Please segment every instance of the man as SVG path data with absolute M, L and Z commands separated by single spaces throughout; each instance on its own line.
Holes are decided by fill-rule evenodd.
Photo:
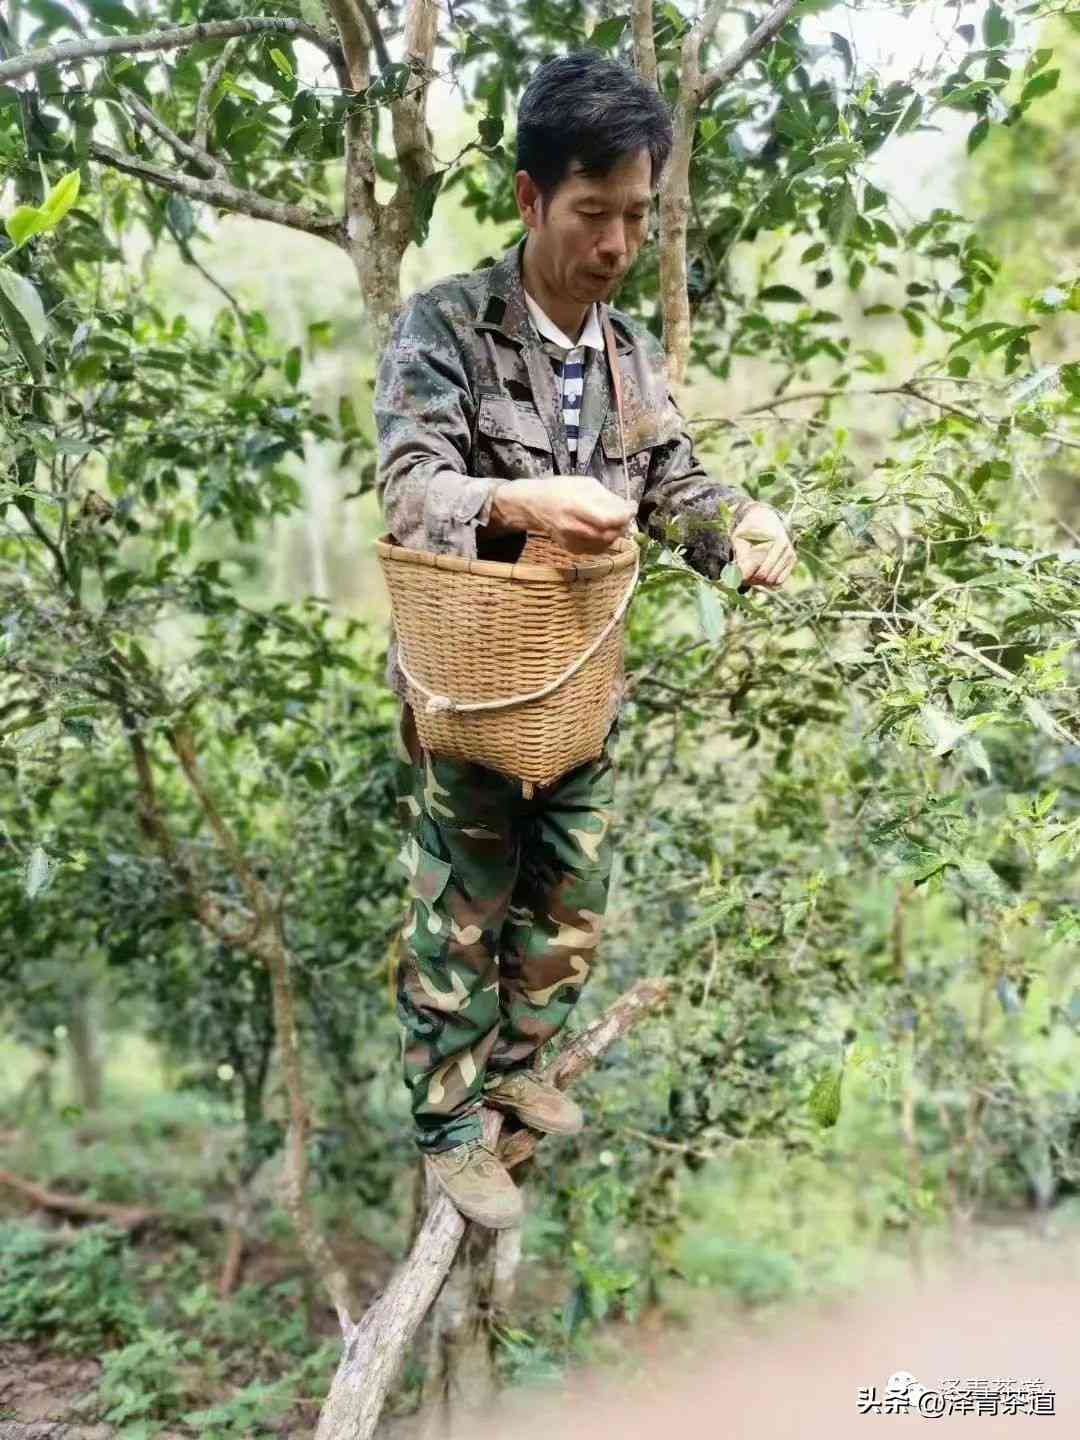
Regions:
M 378 369 L 375 398 L 379 495 L 389 533 L 403 546 L 470 557 L 516 559 L 528 530 L 543 530 L 572 552 L 605 551 L 633 518 L 650 533 L 684 544 L 688 564 L 714 578 L 732 557 L 749 583 L 776 587 L 786 580 L 796 557 L 777 512 L 710 477 L 699 463 L 667 385 L 664 350 L 644 325 L 606 305 L 646 236 L 651 200 L 674 139 L 663 97 L 626 67 L 587 49 L 548 62 L 534 75 L 519 104 L 515 195 L 526 235 L 490 267 L 450 276 L 413 294 L 398 315 Z M 481 1139 L 481 1103 L 499 1106 L 542 1133 L 577 1134 L 584 1119 L 575 1101 L 539 1079 L 531 1067 L 538 1048 L 564 1025 L 595 959 L 611 866 L 612 747 L 624 682 L 621 672 L 609 702 L 610 729 L 601 755 L 526 798 L 515 778 L 422 751 L 392 637 L 387 680 L 401 698 L 399 800 L 407 838 L 400 857 L 412 888 L 396 988 L 404 1080 L 410 1092 L 415 1138 L 436 1179 L 467 1217 L 497 1229 L 519 1222 L 523 1206 L 511 1176 Z M 614 331 L 624 407 L 624 456 L 601 327 L 606 313 Z M 733 507 L 730 538 L 715 521 L 718 500 Z M 765 532 L 770 543 L 753 545 L 746 532 Z M 631 494 L 624 499 L 624 457 Z

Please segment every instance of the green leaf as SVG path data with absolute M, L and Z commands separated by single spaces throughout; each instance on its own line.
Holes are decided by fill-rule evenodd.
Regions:
M 1040 872 L 1054 867 L 1066 859 L 1070 859 L 1077 847 L 1078 837 L 1076 830 L 1070 826 L 1062 830 L 1041 847 L 1036 855 L 1036 868 Z
M 931 703 L 926 703 L 920 707 L 919 712 L 925 735 L 933 747 L 932 752 L 935 756 L 940 756 L 950 751 L 965 734 L 965 727 L 941 708 Z
M 921 338 L 924 334 L 925 327 L 921 315 L 910 306 L 906 306 L 900 311 L 911 334 L 917 338 Z
M 504 132 L 504 122 L 502 117 L 489 115 L 481 119 L 478 124 L 478 130 L 481 143 L 484 148 L 492 149 L 500 143 Z
M 28 238 L 46 228 L 45 222 L 41 212 L 37 207 L 23 204 L 17 207 L 5 221 L 5 228 L 14 245 L 20 245 Z
M 293 71 L 287 56 L 279 48 L 272 48 L 269 52 L 270 59 L 280 74 L 287 78 L 293 78 Z
M 985 102 L 985 98 L 991 91 L 991 87 L 984 80 L 978 80 L 962 85 L 942 96 L 940 104 L 951 108 L 964 109 L 972 109 L 981 108 Z
M 167 219 L 178 239 L 187 241 L 195 230 L 195 214 L 190 201 L 184 196 L 177 194 L 169 194 L 165 206 Z
M 1011 37 L 1011 25 L 996 0 L 992 0 L 983 17 L 982 28 L 982 36 L 984 45 L 989 48 L 999 48 L 1009 44 Z
M 768 302 L 789 303 L 804 303 L 804 296 L 798 290 L 790 286 L 782 284 L 776 284 L 764 288 L 759 295 L 759 300 Z
M 300 0 L 300 13 L 302 18 L 315 29 L 323 33 L 327 33 L 329 28 L 326 14 L 319 0 Z
M 1040 701 L 1031 696 L 1024 696 L 1022 704 L 1024 710 L 1028 717 L 1037 728 L 1052 739 L 1061 740 L 1060 732 L 1052 715 Z
M 425 179 L 417 189 L 412 219 L 412 240 L 420 248 L 426 243 L 430 222 L 436 199 L 443 181 L 443 172 L 439 171 Z
M 991 121 L 986 117 L 982 117 L 975 124 L 968 133 L 966 145 L 967 153 L 971 154 L 984 142 L 988 135 Z
M 23 8 L 30 14 L 41 20 L 48 34 L 63 29 L 70 29 L 80 36 L 85 35 L 85 30 L 79 18 L 56 0 L 28 0 Z
M 135 32 L 142 28 L 138 17 L 118 0 L 84 0 L 87 9 L 98 20 L 117 29 L 128 32 Z
M 40 208 L 46 228 L 53 228 L 74 205 L 80 190 L 81 177 L 78 170 L 74 170 L 61 177 L 51 189 Z
M 832 198 L 827 211 L 826 224 L 830 238 L 837 244 L 842 244 L 849 232 L 858 213 L 855 197 L 848 182 L 844 181 Z
M 597 24 L 589 36 L 589 45 L 601 49 L 611 49 L 616 46 L 628 23 L 628 16 L 616 16 L 604 20 Z
M 41 381 L 45 370 L 44 357 L 39 346 L 46 332 L 46 322 L 41 299 L 33 285 L 22 276 L 0 264 L 0 318 L 13 343 L 23 356 L 35 380 Z
M 906 109 L 897 125 L 896 134 L 901 135 L 907 134 L 917 126 L 922 116 L 924 105 L 923 96 L 916 95 Z
M 955 868 L 967 886 L 985 898 L 999 900 L 1004 898 L 1004 888 L 998 875 L 985 859 L 968 857 L 960 854 L 955 861 Z
M 1061 72 L 1059 68 L 1040 72 L 1027 81 L 1021 94 L 1019 102 L 1020 106 L 1024 106 L 1037 97 L 1051 92 L 1057 87 Z
M 734 563 L 730 563 L 723 568 L 720 578 L 721 585 L 730 590 L 737 591 L 743 582 L 744 577 L 738 565 Z
M 841 1108 L 843 1068 L 834 1071 L 830 1070 L 823 1073 L 814 1084 L 807 1101 L 807 1106 L 811 1116 L 819 1127 L 828 1128 L 836 1124 Z
M 290 385 L 296 386 L 300 377 L 302 365 L 302 351 L 300 346 L 291 346 L 285 357 L 284 368 L 285 377 Z
M 704 581 L 696 586 L 696 593 L 698 617 L 704 637 L 711 643 L 715 643 L 723 637 L 725 624 L 725 616 L 724 611 L 711 585 Z

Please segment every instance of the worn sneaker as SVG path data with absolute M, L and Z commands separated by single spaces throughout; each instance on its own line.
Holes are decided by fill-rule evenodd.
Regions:
M 522 1070 L 499 1076 L 489 1077 L 484 1086 L 484 1101 L 496 1108 L 513 1111 L 526 1126 L 539 1132 L 566 1135 L 579 1134 L 584 1126 L 584 1115 L 579 1105 L 568 1096 L 532 1072 Z
M 523 1217 L 523 1203 L 521 1194 L 504 1165 L 481 1139 L 474 1139 L 445 1150 L 428 1153 L 426 1159 L 436 1181 L 447 1194 L 461 1214 L 479 1224 L 492 1229 L 504 1229 L 519 1224 Z

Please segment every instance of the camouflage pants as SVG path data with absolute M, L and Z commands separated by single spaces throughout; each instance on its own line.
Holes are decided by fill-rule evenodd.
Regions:
M 528 1066 L 538 1048 L 561 1029 L 578 999 L 595 958 L 608 892 L 612 856 L 609 832 L 615 778 L 610 753 L 618 728 L 614 723 L 601 754 L 525 800 L 520 783 L 479 765 L 432 757 L 420 745 L 411 708 L 403 702 L 399 724 L 398 806 L 406 834 L 399 860 L 409 881 L 409 899 L 401 939 L 396 996 L 404 1083 L 410 1092 L 415 1141 L 422 1151 L 440 1151 L 481 1135 L 482 1090 L 502 1073 Z

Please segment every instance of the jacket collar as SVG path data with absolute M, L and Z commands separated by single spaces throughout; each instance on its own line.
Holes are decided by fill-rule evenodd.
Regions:
M 517 344 L 535 345 L 539 343 L 528 310 L 522 278 L 523 251 L 528 237 L 527 233 L 504 252 L 503 256 L 487 269 L 487 283 L 481 294 L 478 312 L 479 318 L 473 323 L 475 329 L 493 329 Z M 602 324 L 605 314 L 610 317 L 618 354 L 633 351 L 634 341 L 605 301 L 597 301 L 597 317 Z

